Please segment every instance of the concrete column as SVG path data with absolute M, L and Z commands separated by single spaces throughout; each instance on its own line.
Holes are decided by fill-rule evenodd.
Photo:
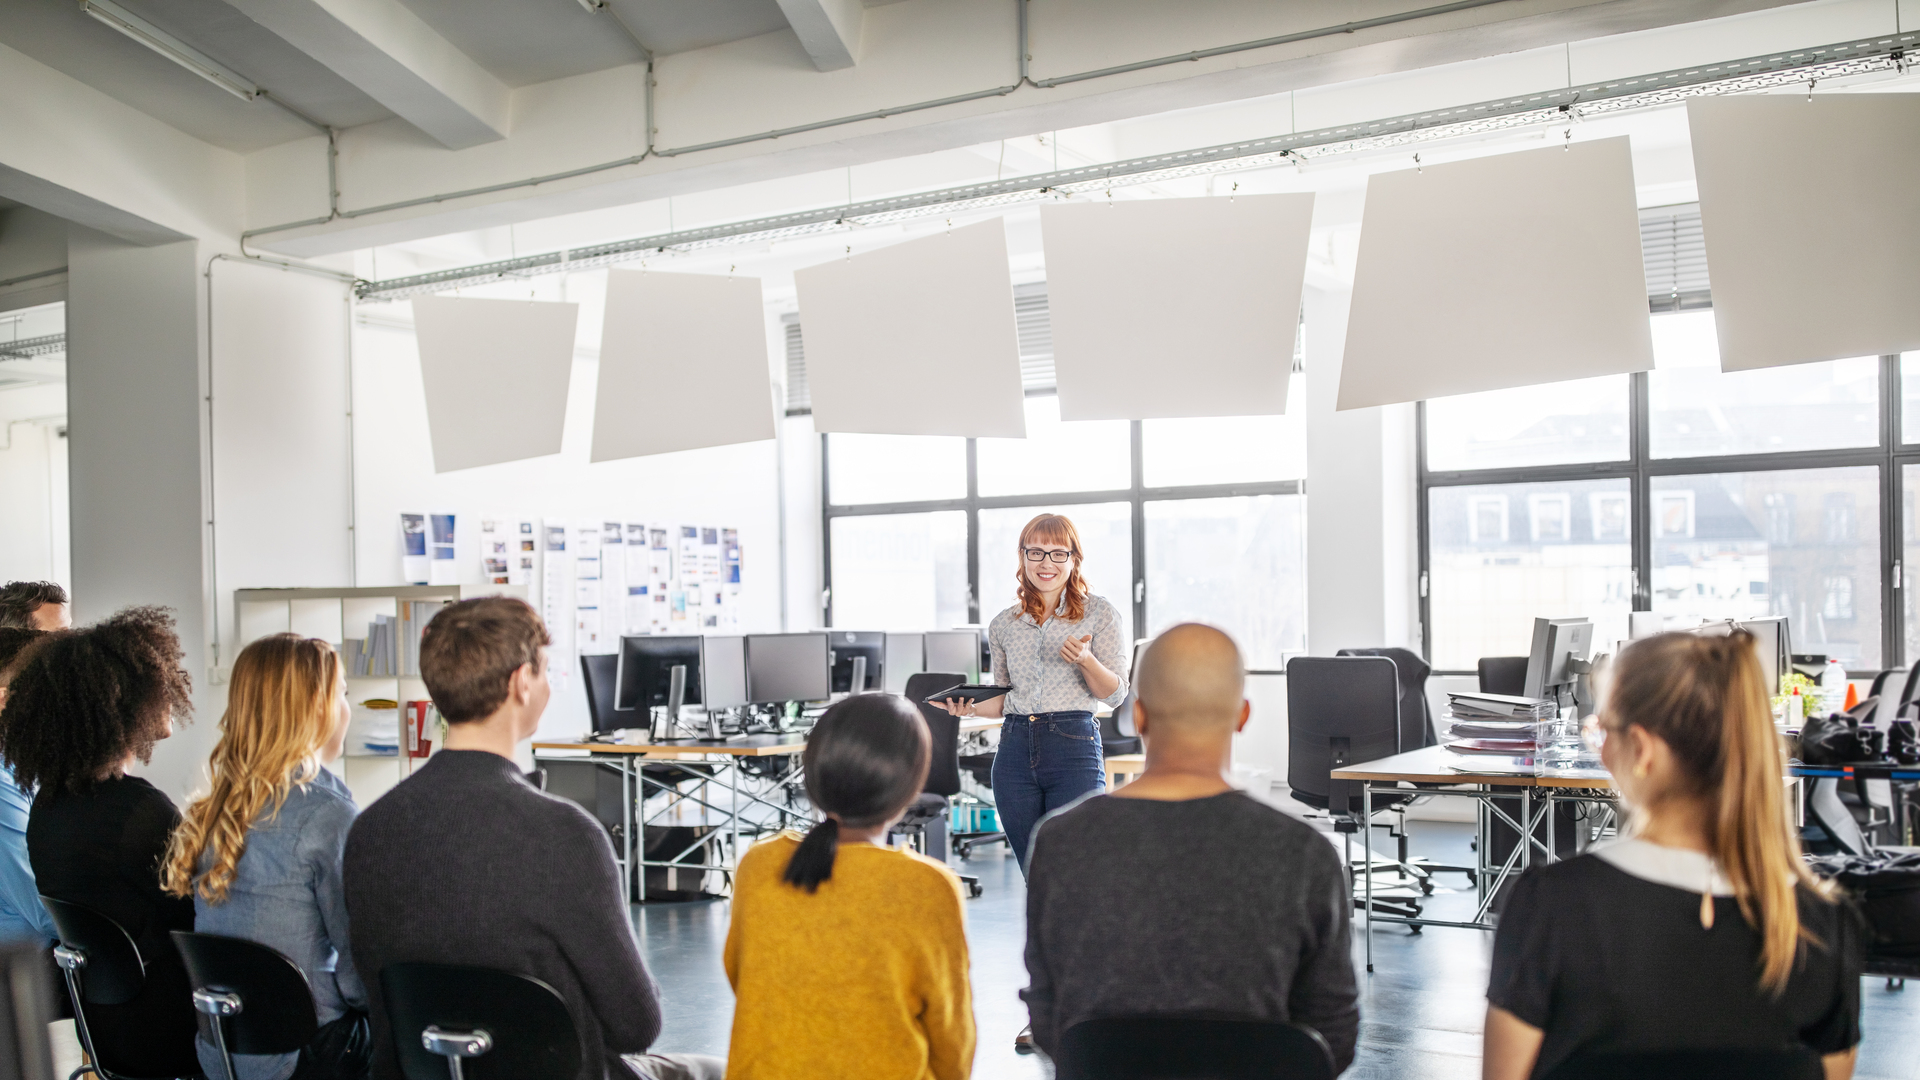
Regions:
M 1418 650 L 1416 511 L 1413 417 L 1412 405 L 1335 412 L 1351 290 L 1308 287 L 1304 296 L 1306 386 L 1308 395 L 1308 652 L 1325 656 L 1347 647 L 1405 646 Z
M 77 227 L 69 234 L 68 353 L 72 571 L 75 621 L 92 622 L 130 605 L 155 604 L 175 610 L 199 715 L 159 747 L 145 775 L 177 799 L 196 783 L 218 726 L 208 680 L 202 381 L 204 295 L 200 244 L 192 240 L 141 248 Z

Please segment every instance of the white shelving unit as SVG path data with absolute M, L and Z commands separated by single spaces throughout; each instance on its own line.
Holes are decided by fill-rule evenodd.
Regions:
M 526 599 L 526 587 L 491 584 L 341 588 L 237 589 L 235 593 L 235 624 L 238 634 L 231 656 L 253 640 L 273 633 L 290 632 L 323 639 L 342 649 L 345 639 L 368 637 L 368 627 L 381 614 L 398 621 L 402 603 L 422 600 L 450 602 L 488 595 L 505 595 Z M 397 784 L 424 760 L 371 752 L 362 746 L 365 701 L 380 699 L 397 701 L 426 700 L 430 697 L 417 672 L 401 668 L 398 675 L 352 676 L 351 659 L 342 655 L 348 665 L 347 694 L 355 713 L 344 757 L 332 767 L 345 780 L 362 809 Z M 437 737 L 431 749 L 440 749 Z

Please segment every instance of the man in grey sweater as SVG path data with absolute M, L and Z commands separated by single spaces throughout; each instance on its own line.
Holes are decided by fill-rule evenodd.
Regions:
M 663 1026 L 658 992 L 635 941 L 609 839 L 596 821 L 572 802 L 547 795 L 529 783 L 512 758 L 516 743 L 534 734 L 549 697 L 545 630 L 538 615 L 521 600 L 495 597 L 459 602 L 439 612 L 428 626 L 420 644 L 420 673 L 449 728 L 444 749 L 362 813 L 349 833 L 344 854 L 344 884 L 354 961 L 369 990 L 374 1031 L 373 1080 L 400 1080 L 394 1039 L 418 1039 L 420 1033 L 389 1031 L 379 975 L 386 963 L 411 961 L 487 967 L 538 978 L 560 991 L 579 1034 L 583 1064 L 576 1080 L 721 1080 L 725 1061 L 701 1056 L 645 1054 Z
M 1327 1039 L 1340 1071 L 1353 1060 L 1358 1025 L 1357 992 L 1350 952 L 1350 887 L 1337 852 L 1317 831 L 1229 785 L 1232 737 L 1249 719 L 1240 653 L 1228 635 L 1202 624 L 1183 624 L 1165 632 L 1145 651 L 1136 674 L 1136 724 L 1145 744 L 1147 771 L 1110 795 L 1091 795 L 1047 817 L 1036 829 L 1029 865 L 1027 963 L 1032 985 L 1023 991 L 1039 1048 L 1056 1054 L 1065 1031 L 1087 1019 L 1151 1015 L 1294 1022 L 1313 1027 Z

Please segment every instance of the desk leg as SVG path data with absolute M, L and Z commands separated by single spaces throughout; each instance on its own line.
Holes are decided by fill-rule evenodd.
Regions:
M 742 855 L 740 847 L 740 817 L 739 788 L 741 777 L 741 762 L 735 758 L 729 771 L 731 798 L 730 828 L 731 832 L 731 857 L 730 864 L 734 869 L 728 875 L 728 895 L 732 897 L 737 876 L 737 871 Z
M 630 908 L 635 901 L 634 833 L 640 818 L 633 791 L 634 765 L 631 754 L 621 756 L 623 847 L 623 893 Z M 644 884 L 644 872 L 639 875 Z
M 1522 788 L 1521 813 L 1521 854 L 1520 867 L 1523 873 L 1530 867 L 1534 825 L 1533 810 L 1534 788 Z
M 1360 826 L 1365 882 L 1364 898 L 1365 946 L 1366 971 L 1373 973 L 1372 946 L 1372 865 L 1370 835 L 1372 780 L 1362 781 L 1363 814 Z

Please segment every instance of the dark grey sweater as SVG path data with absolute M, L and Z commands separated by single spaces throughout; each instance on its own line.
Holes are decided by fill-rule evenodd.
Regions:
M 1101 795 L 1089 797 L 1042 820 L 1029 858 L 1027 962 L 1032 985 L 1024 991 L 1038 1045 L 1052 1053 L 1066 1030 L 1086 1019 L 1151 1014 L 1299 1022 L 1323 1034 L 1343 1071 L 1353 1059 L 1358 1020 L 1356 983 L 1350 953 L 1350 892 L 1340 858 L 1323 836 L 1296 820 L 1238 791 L 1201 799 L 1172 802 Z
M 345 844 L 344 881 L 354 963 L 367 985 L 372 1005 L 375 1080 L 400 1080 L 380 987 L 380 969 L 389 962 L 420 961 L 492 967 L 539 978 L 565 998 L 582 1039 L 583 1067 L 578 1080 L 630 1076 L 617 1055 L 645 1051 L 662 1029 L 658 993 L 635 941 L 609 839 L 599 824 L 577 805 L 536 790 L 509 760 L 486 751 L 442 751 L 358 816 Z

